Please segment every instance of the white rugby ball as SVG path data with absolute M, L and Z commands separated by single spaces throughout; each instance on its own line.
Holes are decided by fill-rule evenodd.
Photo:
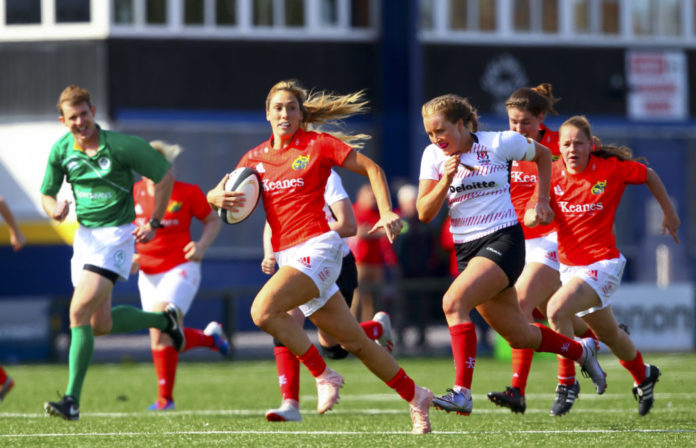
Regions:
M 227 181 L 224 186 L 224 191 L 234 191 L 243 193 L 246 200 L 243 206 L 234 211 L 219 209 L 218 214 L 226 224 L 235 224 L 243 221 L 248 218 L 258 205 L 261 194 L 261 182 L 258 174 L 253 168 L 245 167 L 240 167 L 231 172 Z

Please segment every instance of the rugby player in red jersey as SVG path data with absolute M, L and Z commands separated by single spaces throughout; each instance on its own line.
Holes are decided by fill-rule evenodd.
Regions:
M 647 415 L 654 402 L 653 389 L 660 375 L 659 367 L 645 363 L 628 334 L 619 329 L 611 308 L 611 298 L 619 286 L 626 261 L 617 248 L 612 228 L 616 211 L 626 186 L 630 184 L 646 184 L 663 210 L 662 234 L 667 231 L 678 244 L 677 232 L 680 222 L 663 184 L 656 172 L 633 159 L 632 151 L 627 147 L 604 145 L 592 135 L 590 124 L 584 116 L 574 116 L 564 122 L 559 131 L 559 144 L 562 158 L 554 163 L 552 175 L 551 205 L 555 213 L 562 287 L 554 293 L 547 305 L 548 318 L 552 328 L 570 337 L 573 333 L 572 317 L 576 315 L 582 317 L 601 341 L 606 344 L 632 376 L 636 385 L 632 390 L 638 402 L 639 416 Z M 532 227 L 538 220 L 536 213 L 532 210 L 524 220 Z
M 171 195 L 161 222 L 161 228 L 153 240 L 146 244 L 138 242 L 131 272 L 136 273 L 139 269 L 138 284 L 142 306 L 145 311 L 162 311 L 168 306 L 175 306 L 182 317 L 188 312 L 200 285 L 201 273 L 201 261 L 205 252 L 215 239 L 221 227 L 221 220 L 208 204 L 204 194 L 197 185 L 175 181 Z M 153 361 L 158 381 L 158 399 L 147 409 L 157 411 L 174 409 L 173 391 L 178 361 L 178 353 L 170 336 L 155 328 L 151 328 L 150 332 Z M 196 347 L 207 347 L 218 351 L 222 354 L 227 354 L 228 342 L 220 324 L 216 322 L 210 322 L 205 330 L 184 327 L 185 343 L 180 351 L 187 351 Z M 134 224 L 140 225 L 148 221 L 154 206 L 154 182 L 144 176 L 133 188 L 136 217 Z M 182 149 L 177 145 L 170 145 L 160 141 L 151 141 L 151 146 L 160 152 L 172 164 Z M 198 240 L 191 240 L 190 225 L 194 217 L 203 223 L 203 230 Z
M 262 197 L 267 221 L 271 228 L 271 242 L 279 268 L 260 290 L 251 306 L 251 315 L 255 324 L 281 342 L 296 355 L 316 379 L 318 395 L 318 412 L 323 413 L 331 409 L 339 399 L 339 391 L 344 381 L 341 375 L 329 368 L 302 328 L 287 312 L 297 307 L 319 328 L 335 338 L 346 350 L 355 355 L 377 376 L 409 402 L 413 433 L 430 433 L 429 408 L 432 402 L 432 392 L 415 384 L 386 349 L 375 344 L 369 339 L 349 310 L 335 283 L 340 272 L 342 257 L 342 242 L 340 236 L 330 228 L 324 216 L 324 189 L 332 167 L 339 166 L 368 177 L 377 200 L 380 216 L 372 231 L 383 228 L 391 242 L 401 230 L 401 220 L 393 210 L 384 171 L 372 160 L 348 145 L 357 145 L 368 136 L 335 134 L 312 131 L 309 127 L 345 118 L 365 110 L 367 104 L 362 92 L 339 96 L 321 91 L 310 94 L 295 81 L 280 81 L 270 89 L 266 102 L 266 118 L 272 129 L 272 137 L 246 153 L 237 167 L 252 167 L 259 173 L 263 186 Z M 243 193 L 224 192 L 225 176 L 217 186 L 208 192 L 208 200 L 215 208 L 236 209 L 244 200 Z
M 554 292 L 560 287 L 559 266 L 557 250 L 557 237 L 553 223 L 530 228 L 523 225 L 524 214 L 533 198 L 537 183 L 537 165 L 528 161 L 511 161 L 510 188 L 511 199 L 524 233 L 525 241 L 525 264 L 521 275 L 515 283 L 520 308 L 530 322 L 534 322 L 534 315 L 545 309 L 545 304 Z M 542 123 L 549 113 L 555 114 L 554 105 L 559 99 L 554 97 L 551 84 L 544 83 L 534 87 L 518 88 L 505 102 L 510 129 L 538 142 L 550 149 L 554 161 L 560 157 L 558 145 L 558 132 L 551 130 Z M 534 349 L 512 349 L 512 383 L 503 392 L 488 392 L 488 399 L 498 405 L 510 408 L 514 413 L 524 413 L 526 409 L 525 389 L 533 358 Z M 559 416 L 568 412 L 577 396 L 577 382 L 575 376 L 575 362 L 559 355 L 558 385 L 556 389 L 556 397 L 550 411 L 551 415 Z M 575 335 L 582 338 L 595 336 L 580 318 L 574 318 Z

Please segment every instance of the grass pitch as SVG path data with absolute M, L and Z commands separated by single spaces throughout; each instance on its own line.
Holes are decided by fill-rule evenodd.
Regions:
M 656 404 L 647 417 L 638 417 L 637 404 L 631 393 L 632 379 L 613 357 L 602 354 L 600 361 L 608 374 L 608 390 L 602 397 L 596 395 L 589 379 L 581 378 L 581 393 L 571 412 L 564 417 L 551 417 L 548 412 L 554 397 L 556 362 L 551 359 L 535 359 L 527 390 L 527 413 L 516 415 L 495 406 L 486 399 L 485 392 L 503 389 L 510 381 L 510 364 L 489 358 L 478 358 L 474 379 L 474 412 L 468 417 L 432 410 L 431 417 L 434 433 L 423 436 L 411 436 L 408 405 L 353 358 L 329 363 L 346 378 L 339 405 L 324 416 L 317 415 L 314 381 L 306 371 L 302 371 L 301 406 L 304 421 L 300 423 L 269 423 L 264 420 L 265 410 L 280 404 L 275 367 L 272 361 L 240 361 L 180 364 L 175 392 L 176 412 L 149 412 L 144 410 L 156 399 L 156 380 L 151 364 L 93 364 L 87 376 L 81 404 L 81 419 L 75 423 L 43 415 L 43 401 L 58 399 L 56 391 L 63 392 L 67 381 L 67 365 L 31 365 L 7 366 L 7 371 L 16 381 L 15 387 L 0 405 L 0 446 L 15 447 L 64 446 L 112 447 L 117 446 L 169 447 L 220 446 L 249 447 L 253 446 L 276 447 L 311 446 L 324 447 L 385 447 L 438 446 L 493 447 L 523 446 L 586 447 L 667 447 L 696 445 L 696 390 L 694 386 L 696 354 L 657 355 L 647 354 L 644 359 L 659 366 L 663 374 L 656 388 Z M 440 394 L 453 384 L 453 366 L 450 358 L 406 358 L 399 361 L 416 382 Z

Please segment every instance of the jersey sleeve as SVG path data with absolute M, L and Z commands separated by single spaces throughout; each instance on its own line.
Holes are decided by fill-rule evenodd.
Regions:
M 525 136 L 513 131 L 504 131 L 500 133 L 500 154 L 504 159 L 511 160 L 524 160 L 529 146 L 529 142 Z
M 112 134 L 108 137 L 116 140 L 115 144 L 111 147 L 117 152 L 114 155 L 131 167 L 135 171 L 145 177 L 157 183 L 162 179 L 169 168 L 170 164 L 161 153 L 156 150 L 144 139 L 136 136 L 122 135 L 118 138 Z
M 44 176 L 40 190 L 41 193 L 48 196 L 56 196 L 61 188 L 65 175 L 62 169 L 58 155 L 58 146 L 57 144 L 53 146 L 50 152 Z
M 431 146 L 426 147 L 423 153 L 421 161 L 421 165 L 420 169 L 419 180 L 434 180 L 438 181 L 441 177 L 437 169 L 436 159 L 436 155 L 431 144 Z
M 647 176 L 647 166 L 642 163 L 635 161 L 619 161 L 618 163 L 620 166 L 618 170 L 624 175 L 624 181 L 628 184 L 642 184 L 646 182 Z
M 207 200 L 205 195 L 198 185 L 190 185 L 189 190 L 189 195 L 192 206 L 192 213 L 198 220 L 202 221 L 210 215 L 212 209 Z
M 332 169 L 327 182 L 324 194 L 324 198 L 327 205 L 331 205 L 349 197 L 342 184 L 340 176 Z
M 320 139 L 318 143 L 320 144 L 322 156 L 331 166 L 342 166 L 345 160 L 353 149 L 353 148 L 334 136 L 325 133 L 321 133 L 318 138 Z

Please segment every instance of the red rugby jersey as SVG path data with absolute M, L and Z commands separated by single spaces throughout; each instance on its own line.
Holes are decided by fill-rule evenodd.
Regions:
M 212 212 L 205 195 L 197 185 L 190 184 L 176 181 L 164 215 L 161 221 L 164 227 L 157 230 L 155 238 L 147 243 L 136 243 L 136 250 L 140 256 L 139 261 L 142 271 L 148 274 L 155 274 L 165 272 L 187 261 L 184 256 L 184 247 L 191 241 L 190 228 L 192 216 L 202 221 Z M 154 205 L 154 197 L 148 194 L 145 181 L 141 180 L 134 185 L 133 192 L 136 214 L 135 225 L 144 225 L 151 218 Z
M 543 236 L 553 231 L 554 227 L 554 223 L 544 226 L 540 225 L 530 228 L 523 225 L 525 211 L 528 207 L 528 204 L 534 194 L 537 184 L 537 163 L 530 161 L 513 161 L 510 174 L 510 190 L 512 202 L 519 220 L 523 228 L 525 239 L 531 239 Z M 557 160 L 560 156 L 558 141 L 559 141 L 559 135 L 557 131 L 552 131 L 542 124 L 539 130 L 542 136 L 540 143 L 551 150 L 553 161 Z
M 558 235 L 558 249 L 560 262 L 566 265 L 585 266 L 601 260 L 617 258 L 619 254 L 612 231 L 616 211 L 627 184 L 644 184 L 647 177 L 647 167 L 641 163 L 633 161 L 622 161 L 615 157 L 605 159 L 591 154 L 587 166 L 581 173 L 571 174 L 566 171 L 563 159 L 556 161 L 553 165 L 551 196 L 551 205 L 555 213 L 555 223 Z
M 296 245 L 330 230 L 323 211 L 325 186 L 333 166 L 341 166 L 353 148 L 327 133 L 308 132 L 298 128 L 290 145 L 280 150 L 273 150 L 273 137 L 247 152 L 236 167 L 252 167 L 259 173 L 262 184 L 262 197 L 267 220 L 272 230 L 271 240 L 274 252 L 280 251 Z

